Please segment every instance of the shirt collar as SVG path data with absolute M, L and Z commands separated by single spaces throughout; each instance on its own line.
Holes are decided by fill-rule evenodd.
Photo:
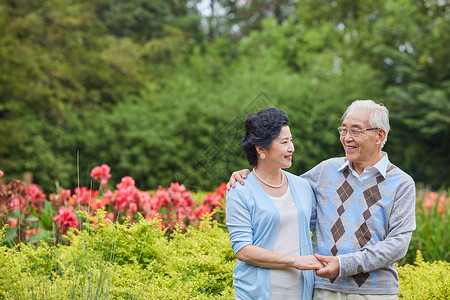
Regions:
M 383 177 L 387 176 L 386 175 L 389 163 L 387 152 L 381 151 L 382 158 L 373 166 L 365 168 L 374 168 L 378 170 Z M 352 169 L 352 167 L 350 165 L 350 160 L 349 162 L 346 158 L 345 161 L 345 163 L 337 170 L 340 172 L 342 171 L 346 168 Z

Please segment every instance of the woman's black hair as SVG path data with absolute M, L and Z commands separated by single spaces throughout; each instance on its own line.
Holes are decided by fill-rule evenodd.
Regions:
M 272 107 L 268 107 L 247 116 L 245 123 L 245 130 L 246 132 L 242 139 L 243 147 L 244 152 L 248 161 L 251 166 L 257 166 L 257 152 L 255 146 L 261 146 L 264 148 L 269 149 L 274 139 L 279 136 L 280 133 L 283 126 L 289 126 L 289 120 L 286 114 L 283 110 Z

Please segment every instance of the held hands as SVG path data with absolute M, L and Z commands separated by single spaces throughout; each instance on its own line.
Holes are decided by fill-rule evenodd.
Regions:
M 316 275 L 320 277 L 327 278 L 333 278 L 338 276 L 340 268 L 339 261 L 338 257 L 334 256 L 323 256 L 318 254 L 314 254 L 314 255 L 317 259 L 319 261 L 325 265 L 325 267 L 321 269 L 317 269 L 316 271 Z
M 244 169 L 242 170 L 233 172 L 228 183 L 227 184 L 227 190 L 228 192 L 231 188 L 235 188 L 236 186 L 236 181 L 237 181 L 242 185 L 244 185 L 244 180 L 250 172 L 248 169 Z
M 295 268 L 299 270 L 316 270 L 316 272 L 321 269 L 325 267 L 326 266 L 313 255 L 305 255 L 303 256 L 299 256 L 297 257 L 295 262 L 294 267 Z

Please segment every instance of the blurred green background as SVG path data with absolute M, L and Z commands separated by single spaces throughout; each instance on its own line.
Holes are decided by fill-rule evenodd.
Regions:
M 200 1 L 176 0 L 1 0 L 0 6 L 0 169 L 6 173 L 6 182 L 13 178 L 22 178 L 24 172 L 31 172 L 34 180 L 46 193 L 55 191 L 55 182 L 66 188 L 91 185 L 90 170 L 104 162 L 112 168 L 112 183 L 118 183 L 123 176 L 131 175 L 140 189 L 154 189 L 178 180 L 191 190 L 214 190 L 222 181 L 227 181 L 232 170 L 248 167 L 240 145 L 245 115 L 268 105 L 284 109 L 290 117 L 296 150 L 290 171 L 299 175 L 328 157 L 343 155 L 336 128 L 346 107 L 355 99 L 372 99 L 387 106 L 390 112 L 392 130 L 385 148 L 392 162 L 411 175 L 415 180 L 436 189 L 449 185 L 450 179 L 450 100 L 450 1 L 420 0 L 378 1 L 372 0 L 313 1 L 221 0 Z

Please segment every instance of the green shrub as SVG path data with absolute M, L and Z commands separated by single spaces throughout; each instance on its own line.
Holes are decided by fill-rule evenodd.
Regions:
M 227 232 L 214 221 L 205 220 L 197 227 L 190 226 L 186 234 L 176 231 L 169 241 L 156 220 L 133 223 L 126 222 L 122 224 L 111 223 L 103 219 L 105 213 L 99 211 L 98 217 L 90 219 L 97 225 L 91 225 L 89 230 L 70 232 L 66 238 L 70 241 L 70 245 L 61 245 L 55 246 L 44 243 L 37 245 L 21 244 L 14 248 L 0 247 L 0 298 L 9 299 L 82 299 L 87 298 L 116 299 L 233 299 L 232 272 L 235 264 L 234 255 L 229 244 Z
M 414 265 L 406 265 L 398 267 L 400 284 L 400 299 L 443 299 L 449 299 L 450 295 L 450 263 L 445 261 L 425 262 L 420 251 L 417 251 L 416 260 Z
M 88 230 L 70 232 L 67 237 L 71 244 L 55 246 L 41 241 L 38 245 L 20 244 L 14 248 L 0 247 L 0 299 L 234 299 L 232 280 L 233 269 L 235 265 L 235 256 L 230 246 L 227 232 L 216 221 L 203 220 L 198 227 L 189 226 L 186 233 L 175 231 L 169 240 L 156 220 L 147 221 L 142 220 L 138 223 L 112 223 L 104 219 L 105 212 L 98 211 L 98 217 L 91 217 L 91 223 Z M 398 266 L 400 282 L 400 299 L 448 299 L 450 287 L 450 263 L 441 261 L 430 263 L 423 261 L 422 255 L 418 251 L 415 265 Z
M 450 229 L 450 218 L 448 217 L 450 213 L 450 199 L 448 196 L 448 191 L 444 189 L 438 192 L 432 191 L 419 186 L 417 189 L 416 212 L 416 230 L 413 232 L 407 255 L 401 260 L 401 264 L 406 263 L 410 264 L 414 262 L 416 252 L 419 250 L 423 256 L 424 260 L 429 262 L 437 260 L 450 261 L 450 244 L 447 242 Z

